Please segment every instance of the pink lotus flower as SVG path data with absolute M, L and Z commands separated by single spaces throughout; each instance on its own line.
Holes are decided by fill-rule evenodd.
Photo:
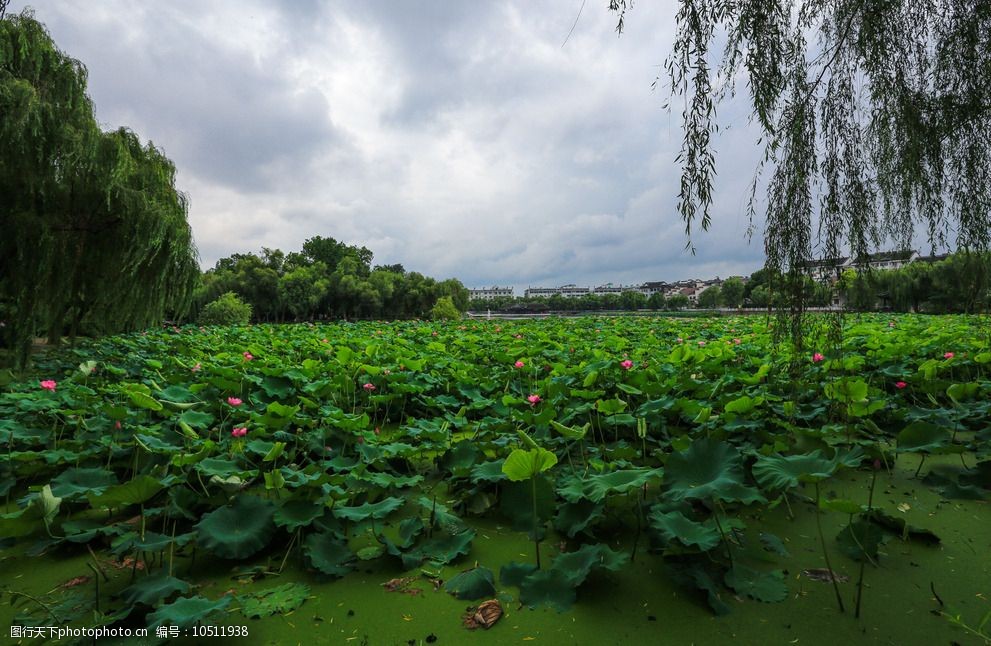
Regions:
M 366 391 L 371 392 L 377 389 L 376 388 L 373 383 L 366 383 L 362 386 Z
M 434 336 L 434 337 L 438 336 L 438 334 L 435 330 L 433 333 L 432 331 L 432 336 Z
M 633 367 L 633 363 L 631 360 L 627 359 L 620 363 L 620 366 L 625 370 L 629 370 Z
M 541 397 L 536 394 L 532 394 L 527 397 L 527 401 L 529 402 L 531 406 L 534 406 L 541 401 Z
M 232 406 L 236 407 L 241 405 L 243 403 L 241 399 L 240 398 L 232 397 L 228 397 L 227 399 L 227 403 Z
M 116 420 L 114 426 L 115 430 L 119 430 L 122 428 L 121 423 L 119 420 L 117 422 Z
M 54 392 L 56 390 L 57 382 L 53 380 L 44 380 L 39 382 L 40 388 Z
M 243 356 L 244 360 L 249 361 L 253 360 L 254 359 L 253 355 L 250 352 L 246 351 L 244 353 L 243 351 Z
M 514 364 L 514 368 L 519 369 L 523 368 L 525 365 L 523 361 L 517 360 Z
M 382 370 L 382 374 L 386 376 L 390 375 L 391 374 L 391 370 L 387 368 L 386 368 Z
M 944 359 L 950 359 L 954 357 L 955 356 L 953 352 L 946 352 L 943 356 Z
M 516 334 L 514 338 L 517 339 L 521 339 L 523 338 L 521 334 Z
M 822 354 L 817 352 L 813 354 L 812 359 L 813 363 L 817 363 L 821 362 L 826 358 Z
M 698 341 L 698 346 L 700 347 L 704 347 L 706 344 L 706 342 L 702 340 Z
M 376 436 L 380 435 L 380 431 L 381 432 L 379 427 L 375 427 L 374 429 L 374 433 Z
M 741 344 L 741 339 L 739 338 L 734 338 L 733 341 L 734 344 L 737 345 Z
M 240 427 L 232 429 L 231 434 L 232 437 L 238 438 L 246 436 L 247 432 L 247 428 L 243 427 Z
M 683 339 L 680 337 L 679 336 L 676 340 L 676 342 L 680 344 L 683 343 Z
M 201 365 L 198 361 L 191 369 L 192 372 L 199 372 L 201 369 Z
M 907 385 L 907 383 L 903 381 L 899 381 L 894 384 L 897 389 L 904 389 Z

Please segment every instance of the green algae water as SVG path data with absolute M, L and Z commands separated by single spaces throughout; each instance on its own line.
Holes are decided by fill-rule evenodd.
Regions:
M 251 620 L 233 612 L 215 618 L 216 625 L 247 625 L 249 637 L 221 639 L 225 643 L 264 644 L 492 644 L 517 643 L 563 644 L 648 643 L 696 645 L 723 644 L 868 644 L 903 645 L 983 643 L 938 615 L 943 608 L 931 592 L 975 623 L 991 608 L 991 510 L 986 502 L 945 500 L 912 477 L 915 463 L 904 459 L 893 473 L 879 476 L 876 505 L 938 535 L 939 544 L 893 539 L 883 546 L 878 565 L 866 568 L 861 619 L 853 617 L 858 564 L 834 552 L 834 567 L 847 581 L 839 585 L 848 611 L 839 613 L 830 584 L 804 577 L 801 571 L 824 567 L 816 536 L 813 505 L 797 496 L 791 503 L 796 518 L 792 521 L 782 505 L 751 519 L 754 530 L 780 536 L 790 556 L 769 555 L 763 558 L 787 572 L 788 600 L 771 605 L 728 595 L 729 615 L 713 616 L 702 596 L 673 583 L 660 556 L 641 549 L 636 561 L 618 572 L 595 576 L 580 588 L 576 604 L 568 612 L 520 607 L 516 588 L 496 586 L 505 614 L 490 630 L 467 631 L 461 619 L 473 603 L 458 600 L 433 586 L 420 568 L 406 571 L 377 560 L 337 581 L 320 582 L 314 572 L 301 569 L 291 555 L 286 570 L 254 580 L 236 573 L 247 569 L 243 563 L 181 558 L 173 566 L 206 597 L 263 590 L 290 582 L 304 583 L 311 591 L 303 605 L 286 615 Z M 95 590 L 87 555 L 49 554 L 42 558 L 7 552 L 0 563 L 4 588 L 40 597 L 75 577 L 92 577 L 77 589 L 88 595 Z M 497 569 L 504 563 L 532 559 L 532 545 L 527 536 L 490 519 L 472 523 L 478 532 L 470 557 L 434 573 L 445 579 L 476 563 Z M 837 496 L 866 497 L 869 475 L 853 471 L 829 483 Z M 111 568 L 111 579 L 102 592 L 110 602 L 111 592 L 127 586 L 131 570 Z M 383 586 L 388 580 L 416 576 L 409 589 L 422 592 L 388 592 Z M 251 563 L 263 570 L 277 570 L 284 553 L 278 550 Z M 826 536 L 835 536 L 846 519 L 830 513 L 824 516 Z M 9 604 L 0 605 L 0 622 L 9 627 L 16 614 Z M 558 549 L 553 536 L 542 543 L 548 561 Z M 614 546 L 629 550 L 629 541 L 619 540 Z M 175 643 L 203 643 L 190 637 Z M 9 643 L 41 643 L 30 639 Z M 136 576 L 148 576 L 143 568 Z

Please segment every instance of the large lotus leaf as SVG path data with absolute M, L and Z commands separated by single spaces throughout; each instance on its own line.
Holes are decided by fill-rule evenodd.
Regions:
M 439 463 L 442 468 L 448 471 L 455 477 L 464 477 L 468 475 L 470 470 L 475 463 L 484 458 L 482 451 L 472 442 L 468 441 L 459 442 L 443 456 Z
M 877 564 L 878 549 L 885 539 L 885 532 L 877 525 L 865 520 L 857 520 L 845 526 L 837 536 L 838 547 L 840 551 L 850 558 L 856 561 L 868 561 Z
M 533 495 L 531 482 L 516 482 L 503 484 L 500 489 L 500 512 L 510 520 L 513 528 L 518 531 L 532 531 L 533 525 Z M 549 519 L 554 514 L 556 500 L 553 487 L 547 478 L 538 475 L 533 481 L 536 488 L 536 505 L 539 530 L 542 531 L 543 522 Z
M 346 482 L 349 489 L 354 484 L 369 484 L 383 489 L 394 488 L 400 489 L 414 486 L 423 481 L 423 476 L 418 475 L 406 476 L 402 476 L 385 472 L 376 472 L 364 471 L 359 473 L 355 472 L 350 473 Z
M 725 404 L 724 409 L 727 412 L 738 414 L 745 414 L 751 411 L 755 408 L 756 404 L 755 400 L 748 396 L 744 395 L 736 399 L 730 401 Z
M 163 625 L 187 628 L 199 623 L 205 623 L 210 616 L 227 608 L 232 600 L 232 596 L 224 596 L 214 602 L 202 596 L 179 598 L 175 602 L 160 607 L 154 612 L 148 615 L 148 622 L 149 628 L 153 629 Z
M 602 544 L 595 545 L 585 545 L 573 552 L 559 554 L 552 562 L 552 569 L 559 571 L 567 582 L 574 587 L 581 585 L 593 569 L 603 569 L 611 571 L 618 571 L 629 559 L 629 554 L 613 550 Z
M 334 515 L 339 518 L 356 522 L 365 520 L 369 518 L 378 519 L 383 519 L 404 505 L 406 499 L 395 497 L 388 497 L 376 503 L 365 503 L 361 505 L 352 507 L 335 507 L 333 510 Z
M 649 516 L 650 526 L 658 532 L 662 538 L 669 542 L 676 540 L 686 547 L 696 546 L 703 551 L 707 551 L 719 545 L 721 537 L 716 528 L 706 524 L 694 522 L 678 511 L 666 512 L 655 509 Z
M 803 482 L 814 482 L 826 479 L 832 476 L 837 466 L 833 460 L 826 459 L 820 450 L 816 450 L 809 453 L 785 456 L 779 455 L 760 456 L 752 469 L 755 479 L 764 487 L 769 489 L 780 490 L 792 488 Z
M 476 535 L 476 531 L 471 529 L 452 534 L 446 534 L 435 535 L 422 543 L 412 550 L 403 554 L 402 559 L 404 566 L 408 569 L 418 566 L 428 560 L 437 564 L 447 564 L 466 554 L 470 551 L 471 543 Z
M 783 602 L 788 596 L 788 589 L 784 582 L 784 575 L 782 571 L 762 572 L 752 569 L 738 563 L 726 573 L 725 580 L 726 585 L 738 593 L 766 603 Z
M 104 525 L 101 521 L 90 519 L 79 519 L 75 520 L 64 521 L 61 525 L 61 529 L 67 541 L 74 543 L 86 543 L 94 539 L 99 536 L 112 536 L 122 534 L 125 526 L 116 524 L 114 525 Z
M 344 542 L 332 535 L 323 533 L 316 533 L 308 535 L 303 544 L 304 552 L 313 568 L 325 574 L 336 577 L 342 577 L 353 569 L 355 556 Z
M 29 535 L 48 527 L 57 514 L 62 499 L 53 496 L 49 485 L 45 485 L 41 492 L 31 498 L 30 505 L 18 511 L 0 515 L 0 537 L 7 538 L 14 538 Z
M 176 594 L 187 594 L 191 588 L 190 584 L 184 581 L 162 573 L 157 573 L 139 579 L 134 583 L 120 592 L 120 596 L 127 604 L 132 605 L 139 603 L 151 607 L 156 606 L 159 602 Z
M 118 537 L 112 542 L 111 550 L 115 555 L 120 556 L 136 551 L 157 552 L 164 551 L 172 541 L 171 536 L 148 530 L 145 532 L 143 537 L 137 530 L 126 532 Z
M 931 423 L 923 421 L 915 421 L 903 429 L 896 437 L 898 452 L 921 452 L 925 453 L 934 452 L 946 446 L 951 440 L 951 434 L 949 430 Z
M 585 529 L 602 518 L 604 514 L 604 503 L 595 503 L 584 499 L 573 503 L 569 502 L 559 506 L 554 521 L 554 527 L 560 532 L 564 533 L 570 538 L 574 537 L 577 533 Z
M 281 586 L 246 595 L 242 595 L 237 598 L 241 606 L 241 611 L 244 616 L 254 619 L 279 614 L 284 615 L 293 611 L 300 607 L 310 595 L 310 587 L 301 583 L 287 583 Z
M 687 499 L 717 499 L 730 502 L 735 501 L 750 503 L 764 500 L 756 490 L 744 484 L 741 457 L 737 449 L 728 443 L 708 438 L 697 439 L 685 452 L 672 454 L 667 461 L 665 476 L 668 487 L 668 495 L 675 501 Z
M 899 535 L 902 540 L 913 539 L 931 545 L 938 545 L 941 541 L 940 537 L 931 530 L 909 524 L 905 519 L 899 516 L 893 516 L 884 511 L 874 508 L 870 514 L 870 520 L 886 529 Z
M 564 612 L 570 609 L 576 600 L 576 590 L 565 574 L 555 569 L 537 571 L 524 578 L 520 585 L 520 591 L 519 602 L 531 608 L 546 606 L 553 607 L 559 612 Z
M 636 489 L 640 489 L 651 481 L 660 479 L 663 475 L 663 469 L 650 469 L 642 468 L 620 470 L 589 476 L 583 479 L 574 478 L 565 481 L 563 486 L 559 487 L 558 491 L 568 502 L 577 502 L 583 499 L 587 499 L 594 503 L 602 502 L 609 494 L 623 494 Z
M 496 591 L 493 572 L 489 569 L 484 567 L 474 567 L 460 573 L 447 581 L 444 585 L 444 590 L 461 600 L 475 600 L 485 597 L 492 597 Z
M 587 423 L 581 427 L 571 427 L 552 420 L 550 423 L 553 428 L 566 439 L 575 440 L 579 440 L 584 438 L 590 428 L 590 424 Z
M 165 486 L 157 479 L 148 475 L 140 475 L 125 483 L 109 487 L 101 494 L 91 494 L 87 496 L 91 505 L 95 508 L 116 508 L 143 503 L 156 495 Z
M 211 414 L 198 411 L 188 410 L 179 415 L 179 420 L 192 428 L 204 430 L 209 428 L 215 417 Z
M 417 502 L 424 513 L 429 514 L 429 520 L 434 528 L 439 528 L 450 533 L 456 533 L 462 531 L 466 528 L 465 522 L 458 516 L 449 510 L 447 506 L 436 501 L 436 499 L 428 498 L 424 496 L 419 498 Z
M 511 562 L 500 569 L 500 581 L 503 587 L 520 587 L 525 578 L 537 570 L 536 565 L 515 562 Z
M 96 495 L 103 493 L 107 488 L 118 483 L 115 473 L 102 468 L 85 468 L 73 467 L 64 471 L 51 481 L 53 495 L 68 500 L 75 500 L 83 498 L 86 494 L 91 492 Z
M 471 469 L 469 478 L 472 483 L 485 482 L 498 482 L 506 479 L 506 475 L 503 473 L 502 469 L 504 462 L 503 460 L 497 460 L 477 464 Z
M 540 447 L 528 450 L 514 449 L 502 466 L 502 471 L 511 481 L 521 481 L 529 479 L 557 464 L 557 456 L 552 452 Z
M 276 529 L 273 520 L 274 510 L 271 502 L 251 496 L 238 496 L 232 505 L 219 508 L 205 515 L 196 526 L 199 544 L 218 557 L 230 559 L 242 559 L 252 556 L 267 545 Z
M 720 597 L 721 587 L 699 563 L 693 563 L 685 567 L 676 567 L 671 569 L 675 579 L 685 586 L 697 589 L 706 593 L 708 605 L 715 614 L 721 616 L 729 613 L 731 609 Z
M 627 402 L 617 398 L 606 400 L 598 400 L 596 403 L 596 410 L 600 413 L 607 416 L 619 414 L 625 410 L 627 406 Z
M 320 501 L 314 501 L 303 499 L 293 499 L 285 502 L 274 513 L 273 520 L 276 526 L 285 528 L 289 531 L 293 531 L 299 528 L 308 526 L 325 512 L 326 508 Z

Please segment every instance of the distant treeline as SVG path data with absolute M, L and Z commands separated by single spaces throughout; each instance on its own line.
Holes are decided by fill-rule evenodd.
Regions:
M 372 266 L 373 253 L 368 248 L 349 245 L 331 238 L 316 236 L 305 241 L 301 251 L 286 253 L 278 249 L 263 248 L 260 254 L 236 254 L 219 260 L 214 267 L 203 274 L 199 285 L 194 292 L 192 318 L 197 321 L 204 307 L 230 291 L 251 306 L 252 317 L 255 321 L 270 322 L 340 318 L 419 318 L 428 316 L 441 297 L 449 297 L 458 311 L 464 311 L 468 304 L 468 291 L 457 279 L 439 281 L 416 272 L 407 272 L 402 265 Z
M 991 254 L 958 252 L 939 262 L 916 261 L 896 270 L 859 271 L 847 269 L 828 280 L 818 282 L 809 277 L 801 279 L 805 306 L 814 308 L 836 306 L 853 311 L 879 311 L 945 313 L 973 313 L 987 311 L 991 303 Z M 763 269 L 753 273 L 746 282 L 730 279 L 720 285 L 707 288 L 697 296 L 697 303 L 693 303 L 682 293 L 668 297 L 658 292 L 648 297 L 638 292 L 628 291 L 617 294 L 588 294 L 575 298 L 558 295 L 532 298 L 510 297 L 471 301 L 470 310 L 502 312 L 679 310 L 691 307 L 706 309 L 729 307 L 773 308 L 787 303 L 786 278 Z

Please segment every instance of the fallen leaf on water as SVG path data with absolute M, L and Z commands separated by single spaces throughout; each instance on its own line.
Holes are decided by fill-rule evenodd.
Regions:
M 912 508 L 911 507 L 908 503 L 902 503 L 898 504 L 896 508 L 903 513 L 908 511 Z
M 844 583 L 850 581 L 847 576 L 833 572 L 825 568 L 816 568 L 812 569 L 806 569 L 802 571 L 802 574 L 808 578 L 816 581 L 828 583 L 834 580 L 839 583 Z

